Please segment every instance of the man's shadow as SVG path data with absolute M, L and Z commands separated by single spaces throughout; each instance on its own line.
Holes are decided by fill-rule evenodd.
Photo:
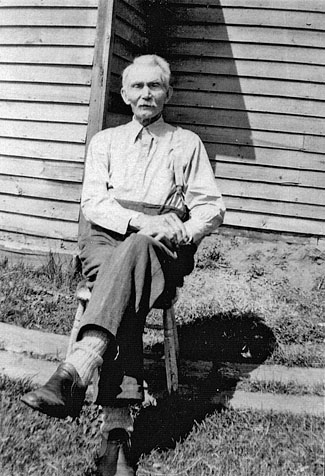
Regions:
M 173 448 L 176 442 L 185 438 L 192 429 L 194 422 L 200 423 L 208 415 L 225 407 L 226 400 L 230 399 L 243 375 L 240 369 L 244 367 L 236 364 L 249 364 L 244 366 L 249 372 L 265 361 L 272 353 L 276 346 L 276 340 L 273 332 L 263 321 L 260 317 L 253 313 L 234 314 L 230 313 L 219 313 L 208 319 L 179 327 L 180 355 L 179 377 L 180 387 L 177 394 L 170 396 L 166 392 L 165 371 L 162 360 L 160 365 L 147 367 L 145 378 L 148 382 L 152 393 L 159 396 L 157 406 L 150 406 L 141 410 L 135 422 L 135 429 L 132 439 L 132 449 L 134 458 L 137 462 L 141 454 L 147 454 L 155 448 L 164 449 Z M 158 345 L 152 351 L 156 351 L 157 359 L 163 355 L 163 348 Z

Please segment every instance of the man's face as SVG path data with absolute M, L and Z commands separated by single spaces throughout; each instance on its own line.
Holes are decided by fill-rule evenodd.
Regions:
M 121 90 L 122 97 L 125 103 L 131 106 L 134 116 L 141 124 L 146 125 L 150 123 L 152 119 L 161 114 L 165 104 L 171 98 L 172 89 L 166 87 L 163 82 L 161 69 L 157 66 L 144 66 L 134 65 L 130 70 L 126 79 L 126 83 Z

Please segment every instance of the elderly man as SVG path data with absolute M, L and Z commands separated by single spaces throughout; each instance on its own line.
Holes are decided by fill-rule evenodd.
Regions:
M 151 308 L 158 303 L 173 297 L 176 287 L 182 285 L 184 276 L 193 270 L 194 254 L 201 239 L 219 226 L 223 221 L 224 207 L 204 146 L 198 136 L 192 132 L 164 123 L 162 112 L 172 93 L 169 64 L 156 54 L 137 57 L 123 72 L 121 95 L 124 101 L 133 110 L 133 120 L 125 125 L 104 130 L 95 135 L 89 146 L 82 197 L 82 210 L 90 226 L 89 234 L 80 238 L 80 254 L 84 274 L 92 288 L 92 296 L 83 318 L 77 341 L 71 354 L 43 387 L 22 397 L 23 402 L 35 409 L 54 417 L 78 416 L 95 369 L 101 368 L 97 403 L 103 406 L 105 416 L 102 431 L 104 442 L 98 468 L 101 475 L 134 475 L 127 456 L 128 441 L 132 426 L 129 406 L 143 400 L 143 366 L 142 335 L 146 317 Z

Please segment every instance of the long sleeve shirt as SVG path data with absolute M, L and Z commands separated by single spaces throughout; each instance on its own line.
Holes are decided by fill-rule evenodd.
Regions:
M 190 218 L 185 224 L 188 233 L 196 243 L 204 236 L 212 232 L 222 223 L 225 209 L 205 148 L 199 137 L 191 131 L 169 125 L 161 118 L 144 128 L 135 118 L 128 124 L 104 130 L 96 134 L 90 142 L 86 163 L 81 206 L 86 220 L 103 228 L 123 234 L 127 232 L 130 220 L 136 215 L 135 211 L 123 207 L 118 203 L 119 199 L 158 205 L 166 204 L 177 207 L 178 195 L 174 193 L 176 187 L 177 175 L 181 174 L 184 201 L 189 210 Z

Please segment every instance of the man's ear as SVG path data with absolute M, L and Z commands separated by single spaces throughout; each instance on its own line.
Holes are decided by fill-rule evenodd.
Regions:
M 124 87 L 122 87 L 120 92 L 123 100 L 126 103 L 124 104 L 130 105 L 130 100 L 128 98 L 127 93 Z
M 166 99 L 165 103 L 168 103 L 171 98 L 173 94 L 173 89 L 170 85 L 167 91 Z

